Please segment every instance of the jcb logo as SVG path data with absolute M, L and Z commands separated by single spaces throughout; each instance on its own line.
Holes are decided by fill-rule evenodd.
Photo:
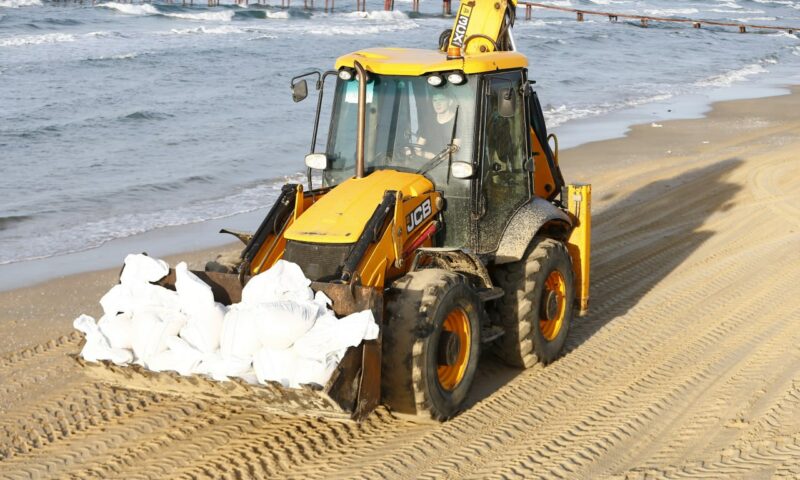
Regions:
M 463 47 L 471 12 L 471 7 L 464 5 L 460 10 L 458 19 L 452 35 L 451 45 L 461 48 Z
M 407 217 L 407 232 L 409 233 L 432 214 L 431 200 L 428 198 L 421 204 L 414 209 Z

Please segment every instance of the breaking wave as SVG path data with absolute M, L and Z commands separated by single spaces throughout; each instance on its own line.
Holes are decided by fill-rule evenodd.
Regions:
M 728 71 L 722 74 L 712 76 L 701 80 L 695 83 L 695 85 L 703 87 L 723 87 L 732 85 L 732 84 L 746 79 L 752 76 L 768 72 L 768 70 L 760 63 L 753 64 L 747 65 L 741 68 Z M 774 63 L 766 61 L 763 63 Z
M 115 10 L 128 15 L 156 15 L 189 20 L 206 21 L 222 21 L 224 22 L 231 21 L 235 14 L 233 10 L 228 10 L 208 12 L 165 12 L 152 5 L 146 4 L 138 5 L 109 2 L 97 5 L 100 7 Z
M 14 47 L 30 45 L 49 44 L 56 43 L 73 42 L 77 39 L 73 34 L 53 33 L 49 34 L 20 36 L 0 39 L 0 47 Z
M 0 8 L 15 8 L 33 6 L 41 6 L 42 4 L 40 0 L 0 0 Z

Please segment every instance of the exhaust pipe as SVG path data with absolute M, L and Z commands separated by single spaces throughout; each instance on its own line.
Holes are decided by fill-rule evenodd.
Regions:
M 364 145 L 365 141 L 366 87 L 367 82 L 366 75 L 366 70 L 358 61 L 354 61 L 354 66 L 357 72 L 359 84 L 358 109 L 358 116 L 356 156 L 356 178 L 363 178 L 365 173 Z

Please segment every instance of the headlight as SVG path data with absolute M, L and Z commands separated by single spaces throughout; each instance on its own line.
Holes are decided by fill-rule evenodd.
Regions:
M 440 86 L 444 83 L 444 79 L 440 75 L 436 74 L 434 74 L 427 77 L 427 83 L 432 86 L 436 87 Z
M 343 68 L 339 71 L 338 76 L 341 80 L 348 81 L 352 79 L 353 79 L 354 75 L 352 70 L 345 68 Z
M 465 82 L 467 80 L 466 79 L 463 73 L 457 72 L 453 72 L 447 75 L 447 81 L 455 85 L 459 85 Z

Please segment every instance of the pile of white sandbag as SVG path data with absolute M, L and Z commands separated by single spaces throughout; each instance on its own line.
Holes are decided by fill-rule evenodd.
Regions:
M 211 288 L 190 271 L 183 261 L 176 266 L 176 292 L 154 284 L 169 273 L 167 262 L 143 255 L 128 255 L 118 284 L 100 299 L 104 314 L 98 322 L 88 315 L 82 315 L 74 321 L 74 327 L 86 335 L 86 343 L 80 355 L 88 361 L 108 360 L 121 365 L 135 363 L 153 371 L 175 371 L 183 375 L 203 374 L 221 381 L 235 376 L 251 383 L 274 381 L 293 388 L 310 383 L 325 385 L 348 348 L 378 337 L 378 329 L 371 311 L 367 310 L 338 319 L 330 308 L 331 300 L 321 292 L 314 293 L 298 265 L 280 260 L 270 269 L 252 278 L 243 289 L 241 302 L 227 307 L 214 301 Z

